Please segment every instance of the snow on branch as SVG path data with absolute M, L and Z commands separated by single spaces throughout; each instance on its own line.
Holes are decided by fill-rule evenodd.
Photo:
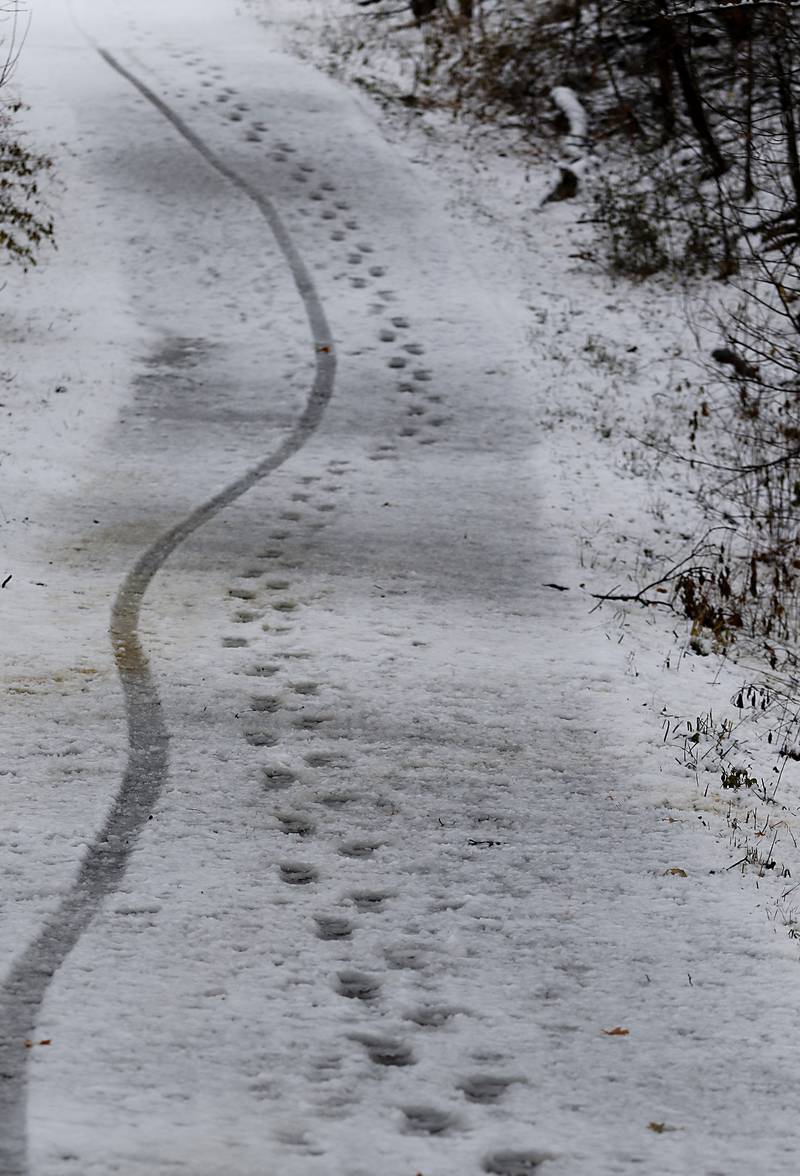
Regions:
M 800 7 L 800 0 L 717 0 L 711 3 L 696 3 L 691 0 L 667 0 L 663 14 L 669 17 L 699 15 L 712 11 L 752 8 L 757 5 L 762 7 L 767 5 L 778 8 L 787 8 Z
M 566 140 L 565 158 L 558 166 L 558 171 L 550 183 L 541 204 L 571 198 L 576 194 L 581 176 L 586 170 L 589 163 L 588 146 L 588 118 L 586 110 L 573 90 L 565 86 L 557 86 L 551 90 L 551 98 L 554 104 L 567 119 L 569 130 Z
M 584 153 L 588 132 L 588 120 L 586 111 L 575 93 L 571 88 L 564 86 L 557 86 L 551 92 L 551 99 L 568 120 L 570 145 L 578 156 Z

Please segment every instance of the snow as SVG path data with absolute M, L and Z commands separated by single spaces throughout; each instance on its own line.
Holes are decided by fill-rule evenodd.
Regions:
M 667 625 L 594 607 L 591 596 L 632 575 L 621 533 L 663 544 L 635 480 L 609 468 L 607 439 L 646 418 L 667 380 L 684 372 L 680 296 L 617 286 L 574 255 L 592 250 L 567 207 L 532 212 L 547 169 L 529 178 L 509 160 L 473 161 L 444 139 L 398 130 L 362 99 L 282 50 L 286 10 L 259 3 L 261 23 L 230 0 L 78 4 L 76 28 L 59 0 L 39 0 L 16 83 L 29 105 L 30 142 L 56 159 L 59 248 L 26 277 L 9 272 L 2 327 L 6 412 L 0 467 L 3 570 L 3 793 L 0 1039 L 16 1075 L 0 1096 L 4 1171 L 39 1176 L 128 1174 L 389 1176 L 543 1172 L 570 1175 L 789 1172 L 799 1139 L 794 1111 L 797 948 L 765 915 L 782 883 L 743 877 L 721 838 L 728 799 L 702 790 L 662 746 L 662 709 L 689 714 L 732 696 L 738 671 L 683 657 L 666 673 Z M 139 629 L 169 734 L 169 775 L 117 884 L 48 983 L 27 1047 L 16 1037 L 14 970 L 53 916 L 57 932 L 120 787 L 128 755 L 124 702 L 107 633 L 112 602 L 141 553 L 281 447 L 303 414 L 318 360 L 300 292 L 250 190 L 267 195 L 300 253 L 331 325 L 338 365 L 333 400 L 301 449 L 181 542 L 146 590 Z M 86 41 L 82 28 L 161 100 L 243 184 L 233 185 Z M 665 537 L 684 505 L 661 504 Z
M 569 128 L 569 134 L 568 145 L 580 155 L 585 145 L 588 133 L 588 121 L 586 112 L 574 90 L 564 85 L 553 88 L 551 95 L 553 102 L 563 113 L 568 120 Z

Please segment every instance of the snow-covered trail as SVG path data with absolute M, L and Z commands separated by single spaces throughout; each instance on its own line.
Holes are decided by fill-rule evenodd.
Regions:
M 367 1176 L 649 1173 L 780 1171 L 798 1140 L 786 1136 L 797 968 L 789 944 L 775 940 L 723 877 L 708 882 L 708 844 L 657 815 L 663 799 L 634 682 L 621 694 L 618 656 L 578 598 L 549 588 L 572 563 L 539 473 L 539 411 L 517 264 L 436 179 L 384 142 L 368 114 L 341 88 L 277 52 L 266 32 L 228 0 L 76 4 L 77 28 L 61 0 L 40 0 L 19 83 L 34 109 L 34 130 L 64 171 L 61 251 L 21 291 L 4 342 L 20 373 L 14 468 L 3 484 L 3 500 L 24 488 L 26 516 L 7 518 L 5 557 L 14 560 L 14 593 L 5 594 L 9 748 L 3 785 L 11 820 L 0 845 L 4 875 L 3 1173 Z M 98 851 L 127 769 L 126 709 L 106 631 L 115 598 L 117 662 L 137 690 L 146 657 L 163 712 L 150 741 L 136 734 L 130 763 L 144 765 L 126 844 L 110 841 L 115 885 L 86 895 L 80 872 Z M 311 282 L 339 353 L 335 394 L 320 420 L 319 374 L 333 369 L 326 330 L 307 313 Z M 37 1016 L 27 1044 L 19 1039 L 25 1003 Z M 70 931 L 72 902 L 93 916 Z M 761 1127 L 754 1141 L 735 1092 Z M 264 223 L 273 207 L 288 238 Z M 758 1064 L 757 1085 L 736 1076 Z
M 141 606 L 150 583 L 174 550 L 193 533 L 295 454 L 316 430 L 334 389 L 335 353 L 327 321 L 311 278 L 271 201 L 217 157 L 175 112 L 85 31 L 81 30 L 103 60 L 142 94 L 211 167 L 254 203 L 271 229 L 305 307 L 316 369 L 306 408 L 277 450 L 171 528 L 144 552 L 122 584 L 112 607 L 110 636 L 124 696 L 128 730 L 128 765 L 106 821 L 86 850 L 73 885 L 23 954 L 16 959 L 0 995 L 0 1073 L 5 1079 L 0 1088 L 0 1171 L 25 1173 L 27 1148 L 25 1114 L 27 1056 L 23 1042 L 34 1037 L 42 1001 L 51 977 L 57 972 L 103 903 L 119 887 L 131 851 L 162 793 L 169 773 L 169 735 L 164 722 L 162 704 L 139 633 Z

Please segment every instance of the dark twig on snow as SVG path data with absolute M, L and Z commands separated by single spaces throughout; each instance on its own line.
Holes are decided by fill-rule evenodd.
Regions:
M 662 575 L 636 592 L 630 593 L 619 593 L 616 588 L 609 592 L 601 594 L 595 593 L 590 594 L 599 602 L 591 609 L 592 613 L 598 609 L 604 601 L 637 602 L 644 606 L 658 606 L 665 607 L 674 612 L 678 611 L 673 603 L 668 600 L 658 600 L 647 597 L 647 593 L 653 590 L 666 590 L 663 586 L 681 577 L 689 571 L 703 569 L 687 568 L 687 564 L 696 559 L 703 549 L 710 535 L 715 530 L 720 528 L 712 528 L 692 551 Z

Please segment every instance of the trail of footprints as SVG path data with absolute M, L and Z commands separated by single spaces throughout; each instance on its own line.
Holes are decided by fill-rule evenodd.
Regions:
M 337 831 L 349 811 L 363 813 L 373 801 L 354 788 L 321 785 L 310 798 L 299 771 L 269 761 L 258 769 L 260 785 L 288 847 L 275 866 L 276 884 L 303 896 L 322 897 L 335 879 L 338 859 L 347 877 L 360 876 L 337 900 L 310 911 L 307 927 L 328 959 L 331 986 L 336 996 L 351 1007 L 354 1025 L 345 1035 L 344 1048 L 360 1050 L 379 1081 L 381 1074 L 414 1070 L 432 1037 L 469 1010 L 437 1002 L 426 969 L 431 961 L 425 945 L 398 939 L 392 913 L 396 892 L 382 885 L 381 851 L 384 841 L 361 827 L 355 835 Z M 351 466 L 346 462 L 330 462 L 322 474 L 299 476 L 287 484 L 286 507 L 256 558 L 230 589 L 233 629 L 241 628 L 248 636 L 229 635 L 222 640 L 224 648 L 244 650 L 264 631 L 289 639 L 303 604 L 293 593 L 291 541 L 296 530 L 323 507 L 332 507 Z M 245 659 L 240 672 L 252 681 L 244 717 L 244 737 L 253 748 L 301 748 L 305 764 L 339 781 L 347 775 L 348 759 L 325 744 L 325 728 L 336 716 L 325 704 L 325 685 L 304 675 L 304 652 L 287 643 L 273 658 Z M 434 1138 L 468 1129 L 469 1107 L 501 1108 L 510 1087 L 525 1080 L 495 1059 L 498 1070 L 469 1069 L 454 1076 L 452 1094 L 461 1101 L 463 1112 L 414 1100 L 393 1106 L 404 1134 Z M 482 1171 L 500 1176 L 525 1176 L 539 1168 L 546 1158 L 541 1153 L 508 1151 L 481 1157 Z M 401 1015 L 406 1033 L 380 1032 L 389 1009 L 385 991 L 389 978 L 402 973 L 418 996 Z M 386 933 L 380 936 L 367 960 L 359 950 L 359 929 L 367 927 L 374 931 L 376 919 L 385 921 Z M 311 1155 L 315 1144 L 299 1137 L 285 1141 Z M 324 872 L 310 857 L 329 862 Z M 387 829 L 385 811 L 379 822 L 382 833 Z M 322 855 L 310 852 L 321 843 Z
M 383 321 L 375 332 L 374 340 L 385 349 L 385 364 L 393 381 L 393 395 L 401 417 L 396 441 L 377 446 L 370 456 L 373 461 L 397 460 L 401 448 L 411 443 L 429 447 L 441 439 L 442 429 L 449 421 L 444 396 L 436 390 L 433 372 L 424 362 L 425 346 L 413 338 L 411 323 L 405 315 L 391 312 L 397 295 L 383 285 L 388 268 L 376 258 L 373 244 L 364 236 L 347 200 L 340 197 L 335 184 L 319 175 L 315 164 L 304 159 L 287 139 L 272 134 L 268 121 L 254 115 L 248 103 L 240 100 L 236 87 L 223 84 L 224 72 L 221 67 L 205 62 L 198 54 L 172 45 L 171 56 L 196 72 L 202 93 L 207 90 L 209 96 L 200 98 L 197 105 L 215 108 L 220 119 L 236 127 L 242 139 L 275 167 L 285 169 L 301 195 L 296 212 L 323 229 L 334 247 L 340 247 L 341 276 L 353 288 L 367 291 L 375 296 L 367 308 L 369 314 Z M 175 96 L 186 96 L 179 89 Z
M 203 96 L 196 105 L 217 108 L 220 118 L 238 127 L 243 141 L 264 152 L 273 166 L 284 167 L 302 195 L 298 213 L 314 222 L 341 251 L 342 277 L 353 288 L 369 291 L 368 315 L 380 319 L 373 338 L 382 351 L 401 419 L 396 441 L 377 446 L 370 456 L 375 461 L 396 460 L 403 444 L 433 445 L 447 421 L 443 396 L 436 391 L 433 373 L 424 361 L 425 347 L 414 339 L 408 317 L 392 310 L 397 296 L 385 285 L 386 271 L 346 201 L 285 139 L 271 137 L 268 122 L 254 117 L 233 86 L 223 85 L 223 70 L 177 47 L 172 55 L 197 72 Z M 426 1040 L 466 1010 L 432 1002 L 428 986 L 420 986 L 420 1003 L 405 1012 L 406 1037 L 383 1033 L 372 1022 L 380 1020 L 385 977 L 400 971 L 413 975 L 425 971 L 426 952 L 415 945 L 399 944 L 391 938 L 392 891 L 363 884 L 346 893 L 344 910 L 318 910 L 309 927 L 324 951 L 333 952 L 332 985 L 337 997 L 353 1006 L 364 1026 L 347 1034 L 350 1047 L 361 1049 L 376 1073 L 414 1068 Z M 298 522 L 311 529 L 324 528 L 349 463 L 331 462 L 324 476 L 303 476 L 259 556 L 229 590 L 235 631 L 222 639 L 223 648 L 245 650 L 252 642 L 247 634 L 254 626 L 281 637 L 292 634 L 301 603 L 294 597 L 285 546 Z M 286 742 L 287 728 L 306 743 L 305 764 L 335 773 L 348 765 L 343 756 L 315 747 L 312 740 L 334 716 L 318 704 L 319 683 L 302 677 L 303 652 L 249 662 L 244 671 L 253 681 L 243 732 L 249 746 L 267 749 Z M 326 882 L 317 866 L 302 857 L 302 847 L 325 835 L 332 815 L 365 798 L 344 788 L 319 792 L 311 805 L 301 808 L 292 802 L 300 782 L 296 773 L 286 766 L 267 763 L 261 770 L 261 784 L 289 848 L 276 869 L 277 882 L 288 890 L 305 893 Z M 465 1108 L 500 1106 L 511 1085 L 524 1080 L 515 1074 L 474 1072 L 460 1075 L 453 1085 Z M 464 1115 L 423 1103 L 410 1102 L 399 1107 L 403 1131 L 415 1136 L 436 1137 L 464 1129 Z M 359 921 L 386 918 L 390 935 L 371 967 L 344 966 L 341 953 L 351 945 L 356 956 Z M 529 1176 L 549 1158 L 537 1151 L 506 1151 L 482 1156 L 481 1170 L 494 1176 Z M 361 836 L 340 839 L 335 850 L 344 863 L 363 863 L 365 872 L 379 868 L 381 841 Z M 307 1133 L 287 1133 L 284 1143 L 318 1154 Z M 340 1059 L 333 1056 L 328 1063 L 335 1070 Z

